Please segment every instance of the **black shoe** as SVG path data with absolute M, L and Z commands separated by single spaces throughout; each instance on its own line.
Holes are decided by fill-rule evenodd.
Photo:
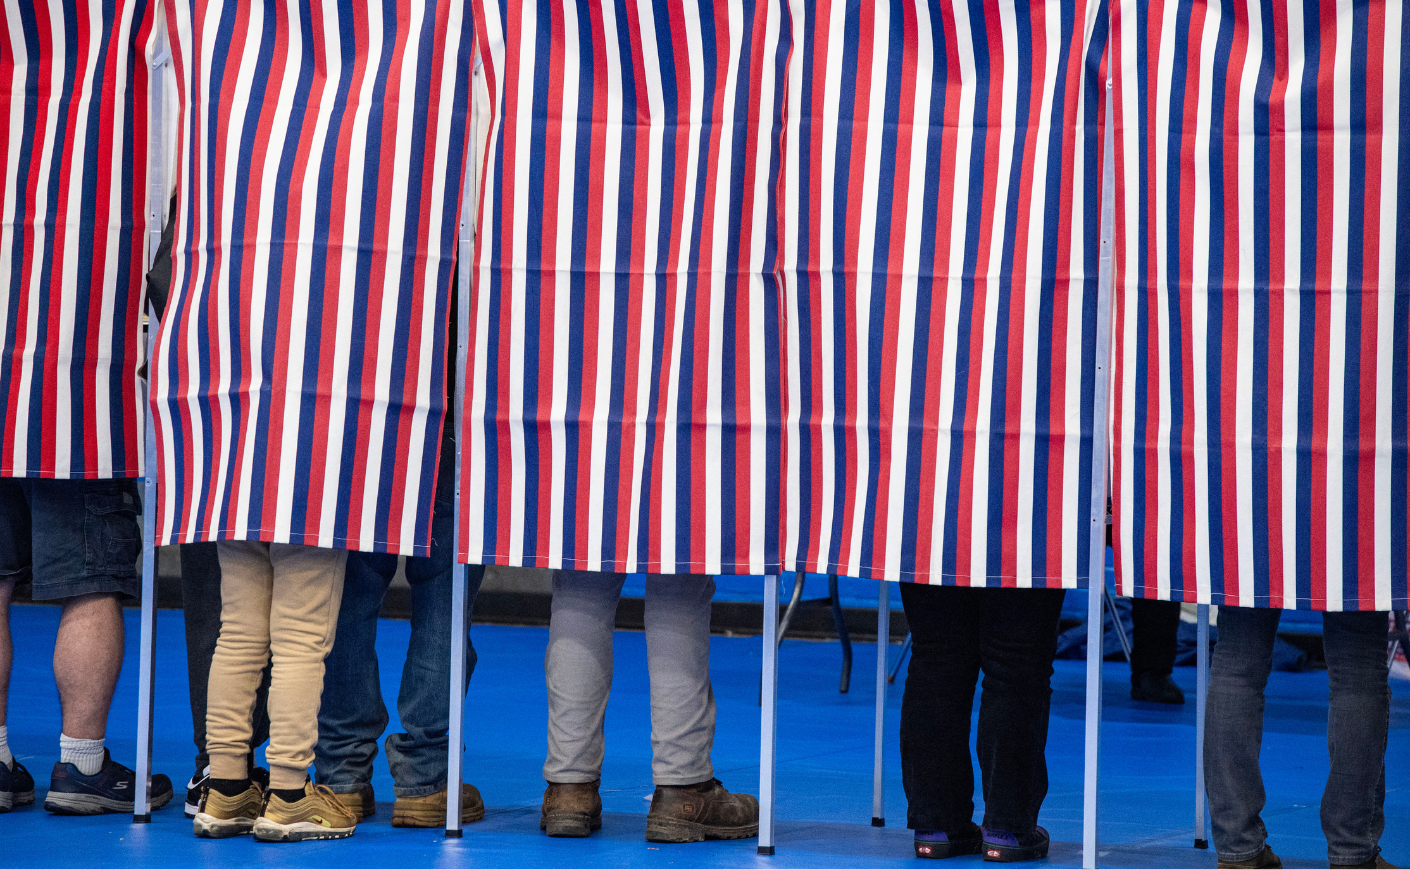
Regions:
M 0 813 L 8 812 L 15 807 L 29 805 L 34 802 L 34 782 L 32 777 L 17 759 L 12 759 L 10 766 L 0 764 Z
M 196 773 L 188 780 L 184 805 L 184 813 L 187 818 L 193 819 L 199 810 L 200 801 L 210 778 L 210 769 L 208 765 L 203 770 Z
M 1047 831 L 1039 825 L 1033 831 L 1021 836 L 1005 831 L 983 828 L 983 840 L 982 847 L 984 860 L 994 862 L 1013 862 L 1039 860 L 1047 856 L 1049 849 L 1049 836 Z
M 978 826 L 971 824 L 968 829 L 951 837 L 941 830 L 915 830 L 914 835 L 914 847 L 916 858 L 944 859 L 952 857 L 980 854 L 983 838 L 982 831 Z
M 199 805 L 205 786 L 209 784 L 210 774 L 210 769 L 208 764 L 204 769 L 193 775 L 186 786 L 186 794 L 184 806 L 184 811 L 187 818 L 194 819 L 199 809 Z M 249 778 L 264 792 L 268 790 L 269 773 L 266 769 L 251 765 L 249 774 Z
M 1186 696 L 1169 674 L 1157 674 L 1148 672 L 1132 673 L 1131 682 L 1131 696 L 1133 700 L 1175 705 L 1184 705 Z
M 50 787 L 43 807 L 50 812 L 67 815 L 93 815 L 107 813 L 133 813 L 135 797 L 135 772 L 113 761 L 105 748 L 103 766 L 93 776 L 85 776 L 71 763 L 57 762 L 53 768 Z M 166 805 L 173 798 L 173 789 L 169 777 L 155 773 L 151 778 L 151 809 L 156 810 Z

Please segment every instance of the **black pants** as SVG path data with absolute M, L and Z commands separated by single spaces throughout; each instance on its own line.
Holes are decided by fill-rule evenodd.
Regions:
M 1177 647 L 1177 636 L 1180 619 L 1180 603 L 1137 598 L 1131 599 L 1133 627 L 1132 651 L 1130 666 L 1133 675 L 1146 672 L 1158 675 L 1170 675 L 1173 670 Z
M 209 763 L 206 747 L 206 722 L 209 672 L 221 625 L 221 575 L 215 542 L 181 545 L 181 578 L 188 665 L 189 689 L 197 772 L 202 771 Z M 253 718 L 252 750 L 267 741 L 269 734 L 269 720 L 266 707 L 270 676 L 267 664 L 257 694 Z
M 901 748 L 903 781 L 908 800 L 908 827 L 917 830 L 939 830 L 958 835 L 972 826 L 974 785 L 969 740 L 974 693 L 980 670 L 984 672 L 976 741 L 985 805 L 984 826 L 1021 835 L 1033 831 L 1048 787 L 1045 753 L 1051 695 L 1050 681 L 1064 592 L 1060 590 L 1020 590 L 943 587 L 902 583 L 899 590 L 913 639 L 913 656 L 907 675 L 901 715 Z

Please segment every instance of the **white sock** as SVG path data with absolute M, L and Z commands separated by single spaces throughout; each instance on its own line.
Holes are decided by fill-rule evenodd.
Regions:
M 0 763 L 8 767 L 12 764 L 13 758 L 8 746 L 8 731 L 6 725 L 0 725 Z
M 80 739 L 61 734 L 60 744 L 61 754 L 60 759 L 61 763 L 71 763 L 85 776 L 96 775 L 103 767 L 105 739 L 101 738 L 97 739 Z

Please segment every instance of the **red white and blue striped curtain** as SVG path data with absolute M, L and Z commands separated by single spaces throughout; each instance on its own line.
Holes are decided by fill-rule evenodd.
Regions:
M 157 528 L 160 542 L 248 539 L 424 555 L 428 550 L 440 431 L 445 412 L 449 291 L 456 249 L 469 116 L 472 26 L 463 0 L 371 0 L 333 4 L 296 0 L 166 0 L 165 12 L 182 104 L 178 146 L 173 287 L 154 358 L 160 494 Z
M 142 476 L 143 393 L 137 372 L 146 356 L 141 334 L 145 239 L 149 79 L 147 57 L 155 11 L 149 0 L 4 0 L 4 26 L 0 28 L 0 114 L 7 131 L 0 135 L 0 331 L 0 477 L 114 478 Z
M 1095 416 L 1097 296 L 1106 7 L 1097 0 L 1044 2 L 795 0 L 782 206 L 787 335 L 787 564 L 801 570 L 896 580 L 978 586 L 1073 587 L 1087 584 Z
M 1410 27 L 1400 0 L 1122 2 L 1113 19 L 1117 162 L 1113 501 L 1118 582 L 1122 594 L 1229 605 L 1328 610 L 1378 610 L 1407 607 L 1410 433 L 1410 243 Z
M 475 0 L 476 20 L 492 109 L 479 216 L 462 463 L 462 559 L 470 562 L 662 573 L 773 573 L 778 567 L 782 397 L 776 196 L 786 52 L 786 11 L 778 0 L 739 0 L 600 3 L 583 0 Z

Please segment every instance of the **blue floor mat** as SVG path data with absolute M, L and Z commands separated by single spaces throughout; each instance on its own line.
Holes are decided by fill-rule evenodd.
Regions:
M 754 840 L 669 846 L 644 843 L 646 800 L 651 791 L 648 707 L 643 634 L 620 631 L 616 637 L 616 680 L 608 711 L 604 830 L 588 840 L 550 840 L 537 828 L 546 723 L 542 663 L 546 629 L 481 625 L 472 632 L 480 660 L 467 700 L 466 778 L 482 789 L 489 812 L 459 840 L 446 841 L 440 830 L 410 831 L 390 828 L 392 785 L 383 760 L 377 762 L 378 811 L 350 840 L 297 844 L 197 840 L 180 809 L 180 797 L 143 826 L 124 816 L 57 818 L 34 806 L 0 816 L 0 865 L 74 867 L 298 866 L 661 867 L 916 867 L 905 822 L 896 731 L 900 688 L 888 697 L 886 828 L 871 828 L 874 644 L 859 645 L 852 693 L 836 692 L 836 643 L 786 641 L 781 654 L 778 753 L 778 855 L 759 858 Z M 1101 865 L 1129 867 L 1214 867 L 1214 853 L 1192 849 L 1194 704 L 1172 709 L 1129 701 L 1126 665 L 1106 665 L 1101 804 Z M 1291 867 L 1326 866 L 1317 805 L 1327 770 L 1325 730 L 1326 675 L 1274 673 L 1268 689 L 1268 721 L 1264 746 L 1270 840 Z M 59 608 L 27 605 L 12 608 L 15 664 L 10 693 L 9 744 L 38 779 L 40 804 L 57 753 L 59 712 L 49 664 Z M 760 643 L 757 638 L 715 637 L 710 652 L 719 719 L 714 755 L 718 775 L 730 789 L 753 792 L 758 785 Z M 1040 819 L 1053 835 L 1052 866 L 1080 866 L 1084 668 L 1079 662 L 1057 662 L 1048 753 L 1051 787 Z M 193 770 L 181 612 L 158 613 L 155 765 L 181 786 Z M 1410 684 L 1396 682 L 1388 757 L 1385 850 L 1392 862 L 1410 860 Z M 120 762 L 134 763 L 137 613 L 128 611 L 128 654 L 111 719 L 109 745 Z M 378 641 L 385 698 L 396 726 L 395 694 L 410 627 L 403 621 L 382 621 Z M 1178 669 L 1175 678 L 1193 694 L 1193 670 Z M 952 859 L 945 868 L 979 866 L 978 860 Z

